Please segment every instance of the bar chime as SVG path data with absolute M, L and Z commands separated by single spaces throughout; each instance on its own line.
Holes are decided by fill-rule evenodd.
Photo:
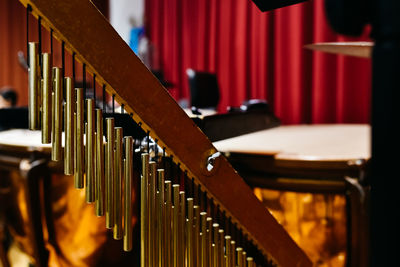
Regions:
M 208 206 L 205 193 L 186 176 L 183 181 L 174 176 L 174 170 L 179 168 L 167 154 L 164 149 L 159 148 L 156 141 L 150 146 L 151 140 L 149 131 L 145 142 L 137 144 L 132 136 L 124 136 L 123 128 L 115 126 L 115 119 L 111 117 L 104 118 L 105 106 L 105 85 L 103 85 L 103 109 L 97 108 L 95 98 L 86 98 L 86 88 L 74 88 L 75 66 L 75 53 L 73 53 L 73 78 L 64 76 L 64 63 L 65 43 L 62 41 L 62 67 L 52 66 L 52 53 L 41 53 L 41 31 L 39 31 L 39 43 L 29 41 L 29 32 L 27 28 L 27 49 L 29 68 L 29 130 L 41 130 L 43 144 L 51 144 L 51 160 L 64 162 L 64 175 L 74 175 L 74 188 L 85 189 L 86 203 L 94 203 L 96 216 L 105 216 L 106 228 L 113 230 L 113 239 L 123 239 L 123 247 L 126 252 L 133 249 L 132 232 L 132 193 L 133 183 L 137 182 L 140 186 L 138 201 L 140 201 L 140 266 L 175 267 L 179 266 L 198 267 L 212 266 L 223 267 L 249 267 L 256 266 L 255 257 L 249 257 L 247 252 L 254 250 L 250 242 L 240 233 L 234 234 L 241 231 L 230 224 L 220 211 L 215 212 L 212 203 Z M 141 159 L 138 181 L 133 181 L 134 170 L 134 158 Z M 96 91 L 95 70 L 87 70 L 93 74 L 94 96 Z M 83 63 L 83 76 L 86 80 L 86 67 Z M 28 5 L 27 18 L 32 10 Z M 266 266 L 264 258 L 259 264 Z M 53 40 L 53 30 L 51 30 L 51 45 Z M 41 20 L 39 16 L 39 28 L 41 28 Z M 173 162 L 168 167 L 166 162 Z M 167 173 L 171 179 L 166 179 Z M 270 261 L 267 266 L 273 265 Z M 194 193 L 197 188 L 198 195 Z

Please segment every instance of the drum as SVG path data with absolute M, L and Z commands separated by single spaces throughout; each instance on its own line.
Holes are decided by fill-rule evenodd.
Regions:
M 256 132 L 220 141 L 214 143 L 217 149 L 225 153 L 239 172 L 255 172 L 273 174 L 277 176 L 312 178 L 319 178 L 323 180 L 343 180 L 344 176 L 358 177 L 361 171 L 365 170 L 366 165 L 370 158 L 370 125 L 338 124 L 330 125 L 306 125 L 282 126 L 271 129 Z
M 0 217 L 11 236 L 12 241 L 11 247 L 7 249 L 11 266 L 18 264 L 27 265 L 31 263 L 37 266 L 95 266 L 101 263 L 101 266 L 122 266 L 133 259 L 132 253 L 124 253 L 119 242 L 113 241 L 106 229 L 104 217 L 97 217 L 94 210 L 94 206 L 86 203 L 84 190 L 78 190 L 74 188 L 73 176 L 67 176 L 63 174 L 62 162 L 50 162 L 50 145 L 41 144 L 40 131 L 30 131 L 23 129 L 15 129 L 0 132 L 0 196 L 1 200 Z
M 254 192 L 298 244 L 307 254 L 316 266 L 366 266 L 368 251 L 368 186 L 363 185 L 370 159 L 370 125 L 335 124 L 333 125 L 306 125 L 284 126 L 252 133 L 220 141 L 214 143 L 218 150 L 225 153 L 231 163 L 246 181 L 254 188 Z

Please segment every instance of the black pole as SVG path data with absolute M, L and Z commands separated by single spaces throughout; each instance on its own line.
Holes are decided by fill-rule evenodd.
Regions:
M 62 83 L 63 100 L 65 101 L 66 96 L 65 91 L 65 79 L 64 81 L 65 75 L 65 43 L 66 42 L 62 41 L 61 48 L 61 54 L 62 66 L 61 71 L 62 81 L 61 85 Z
M 38 46 L 39 62 L 41 77 L 42 75 L 42 30 L 41 32 L 42 25 L 41 20 L 42 20 L 41 16 L 38 16 Z
M 399 190 L 396 183 L 400 175 L 398 170 L 400 145 L 400 136 L 397 127 L 400 121 L 400 110 L 398 102 L 400 97 L 400 1 L 396 0 L 325 0 L 328 18 L 334 29 L 340 33 L 347 34 L 360 34 L 367 23 L 372 25 L 371 36 L 375 43 L 372 55 L 372 73 L 371 118 L 372 134 L 370 172 L 366 185 L 370 187 L 369 231 L 370 245 L 368 255 L 370 262 L 364 266 L 398 266 L 398 252 L 397 245 L 400 239 L 400 229 L 397 215 L 399 208 L 398 200 Z
M 115 112 L 115 94 L 113 94 L 112 97 L 112 113 L 114 116 Z
M 400 123 L 400 111 L 398 102 L 400 97 L 400 0 L 374 0 L 371 17 L 373 34 L 375 45 L 372 56 L 373 62 L 372 112 L 372 158 L 371 162 L 372 176 L 370 181 L 371 187 L 371 266 L 396 266 L 398 262 L 398 246 L 394 245 L 400 241 L 400 231 L 398 219 L 399 203 L 399 188 L 395 185 L 400 175 L 398 170 L 400 143 L 400 136 L 396 126 Z
M 74 51 L 72 54 L 72 73 L 74 84 L 76 81 L 76 76 L 75 61 L 75 57 L 76 55 Z
M 50 52 L 53 59 L 53 29 L 50 29 Z
M 106 113 L 106 86 L 107 85 L 103 84 L 102 91 L 102 95 L 103 109 L 103 113 Z
M 86 100 L 86 65 L 84 62 L 82 65 L 82 82 L 83 90 L 84 100 Z
M 96 102 L 96 74 L 93 73 L 93 97 L 95 104 Z

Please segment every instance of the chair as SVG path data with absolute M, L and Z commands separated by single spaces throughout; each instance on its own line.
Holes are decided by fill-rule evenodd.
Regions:
M 212 109 L 216 110 L 220 99 L 220 95 L 218 83 L 216 75 L 208 72 L 198 71 L 191 69 L 187 69 L 186 73 L 187 73 L 190 91 L 191 106 L 200 109 Z

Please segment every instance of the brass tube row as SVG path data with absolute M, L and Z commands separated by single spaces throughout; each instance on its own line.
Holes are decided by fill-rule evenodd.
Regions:
M 62 77 L 64 72 L 61 68 L 52 66 L 52 56 L 48 53 L 38 54 L 38 44 L 31 41 L 28 45 L 29 51 L 29 69 L 28 100 L 29 130 L 41 130 L 41 140 L 43 144 L 51 144 L 51 160 L 56 161 L 62 161 L 64 165 L 64 175 L 74 175 L 74 187 L 80 189 L 85 189 L 86 202 L 94 203 L 96 216 L 106 216 L 106 227 L 113 230 L 114 239 L 123 239 L 124 249 L 129 252 L 132 248 L 132 191 L 134 143 L 132 137 L 128 136 L 124 137 L 122 128 L 116 127 L 113 118 L 106 118 L 106 125 L 103 126 L 103 111 L 95 108 L 95 99 L 85 99 L 83 88 L 74 88 L 74 81 L 69 77 Z M 39 55 L 42 60 L 42 68 L 39 64 Z
M 205 212 L 201 212 L 200 206 L 194 204 L 194 198 L 185 198 L 185 192 L 180 190 L 180 184 L 172 184 L 170 180 L 165 180 L 163 169 L 156 169 L 158 163 L 151 161 L 148 153 L 141 153 L 142 167 L 140 199 L 140 226 L 141 266 L 176 267 L 180 266 L 195 267 L 206 267 L 210 266 L 221 267 L 242 267 L 255 266 L 252 258 L 246 256 L 244 249 L 236 246 L 236 242 L 220 228 L 219 223 L 213 223 L 213 219 Z
M 106 228 L 112 229 L 114 239 L 123 239 L 123 249 L 129 252 L 132 248 L 132 190 L 134 145 L 132 137 L 124 137 L 122 127 L 115 127 L 114 118 L 106 118 L 104 126 L 102 110 L 95 108 L 95 99 L 85 99 L 83 88 L 74 88 L 73 81 L 70 77 L 62 78 L 62 69 L 52 66 L 51 55 L 47 53 L 42 54 L 42 78 L 40 72 L 37 43 L 29 43 L 29 130 L 42 130 L 42 143 L 51 143 L 51 157 L 53 161 L 64 161 L 64 174 L 74 176 L 74 184 L 77 189 L 85 189 L 87 203 L 94 203 L 96 216 L 105 216 Z M 185 192 L 180 190 L 180 186 L 164 178 L 164 169 L 157 169 L 157 162 L 151 161 L 148 153 L 141 153 L 142 174 L 140 178 L 140 228 L 141 266 L 175 267 L 179 266 L 196 267 L 214 266 L 218 267 L 255 266 L 254 261 L 241 247 L 236 247 L 235 241 L 221 229 L 205 211 L 206 207 L 203 202 L 196 206 L 193 198 L 186 198 Z M 65 86 L 65 103 L 63 103 L 63 86 Z M 62 139 L 63 124 L 64 122 L 64 143 Z

